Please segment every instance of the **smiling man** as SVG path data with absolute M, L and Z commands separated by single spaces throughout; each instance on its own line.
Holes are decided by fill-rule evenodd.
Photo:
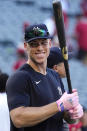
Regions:
M 10 112 L 11 122 L 11 131 L 64 131 L 63 122 L 64 111 L 67 110 L 70 112 L 72 111 L 71 116 L 72 119 L 76 119 L 81 117 L 83 115 L 83 111 L 82 107 L 79 103 L 78 93 L 74 89 L 72 94 L 67 94 L 64 89 L 62 82 L 57 72 L 47 68 L 47 58 L 49 55 L 50 50 L 51 46 L 51 38 L 47 29 L 46 25 L 42 24 L 38 24 L 36 25 L 32 25 L 25 29 L 25 38 L 24 47 L 28 55 L 28 60 L 26 64 L 25 64 L 10 77 L 8 81 L 6 86 L 7 92 L 8 104 Z M 60 92 L 61 89 L 61 94 Z

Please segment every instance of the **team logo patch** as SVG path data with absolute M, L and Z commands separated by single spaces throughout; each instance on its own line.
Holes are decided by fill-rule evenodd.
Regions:
M 58 85 L 57 89 L 59 93 L 59 95 L 62 95 L 63 94 L 61 89 Z

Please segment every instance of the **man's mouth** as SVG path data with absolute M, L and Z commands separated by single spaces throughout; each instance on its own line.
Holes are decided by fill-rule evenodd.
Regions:
M 46 52 L 41 52 L 40 53 L 36 53 L 34 54 L 38 57 L 43 57 L 45 53 Z

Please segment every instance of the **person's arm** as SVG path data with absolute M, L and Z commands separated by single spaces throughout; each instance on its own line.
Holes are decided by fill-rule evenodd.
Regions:
M 33 126 L 47 119 L 56 114 L 59 110 L 58 110 L 56 102 L 49 104 L 45 106 L 39 107 L 19 107 L 14 109 L 10 111 L 10 115 L 12 120 L 14 124 L 17 128 L 31 126 Z
M 41 107 L 26 107 L 22 106 L 17 108 L 12 109 L 10 112 L 11 118 L 13 122 L 16 127 L 20 128 L 22 127 L 33 126 L 49 118 L 57 113 L 57 112 L 71 109 L 77 105 L 78 103 L 78 94 L 76 92 L 71 94 L 68 94 L 65 92 L 60 99 L 55 102 L 52 103 Z

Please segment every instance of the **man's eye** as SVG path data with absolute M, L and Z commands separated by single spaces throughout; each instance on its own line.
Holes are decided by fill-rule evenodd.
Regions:
M 42 45 L 47 45 L 49 43 L 45 42 L 42 42 Z
M 38 43 L 32 43 L 34 42 L 30 43 L 30 46 L 34 47 L 38 45 Z

